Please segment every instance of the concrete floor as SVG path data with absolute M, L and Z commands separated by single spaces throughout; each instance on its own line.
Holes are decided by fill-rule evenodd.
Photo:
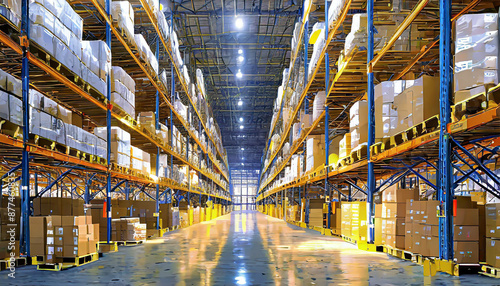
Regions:
M 120 252 L 108 254 L 96 262 L 61 272 L 37 271 L 33 265 L 17 269 L 16 279 L 7 278 L 8 271 L 0 271 L 0 285 L 62 285 L 66 284 L 79 285 L 97 284 L 104 285 L 353 285 L 500 285 L 500 281 L 478 275 L 466 275 L 458 278 L 442 274 L 432 277 L 423 277 L 423 267 L 391 257 L 383 253 L 371 253 L 359 250 L 352 245 L 337 238 L 321 236 L 316 232 L 299 228 L 257 212 L 241 212 L 237 211 L 209 222 L 205 222 L 174 232 L 166 234 L 164 238 L 149 242 L 144 245 L 120 248 Z

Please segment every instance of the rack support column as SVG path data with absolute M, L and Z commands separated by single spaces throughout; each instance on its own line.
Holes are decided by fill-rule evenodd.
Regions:
M 107 162 L 108 166 L 107 171 L 106 197 L 106 207 L 107 229 L 107 243 L 109 243 L 111 239 L 111 179 L 111 175 L 110 171 L 111 163 L 110 164 L 111 156 L 110 152 L 111 150 L 111 115 L 110 106 L 108 106 L 106 112 L 107 139 Z M 106 44 L 111 51 L 111 29 L 110 25 L 106 21 Z M 109 72 L 107 78 L 107 98 L 108 102 L 111 102 L 111 77 Z M 111 0 L 106 0 L 106 13 L 108 17 L 110 17 L 111 11 Z
M 21 198 L 20 245 L 20 253 L 29 256 L 30 254 L 29 226 L 29 215 L 30 193 L 29 182 L 30 178 L 29 169 L 29 153 L 28 149 L 29 129 L 29 65 L 28 54 L 29 32 L 29 0 L 22 0 L 22 13 L 21 34 L 22 56 L 22 82 L 23 114 L 23 140 L 22 163 L 22 175 L 21 190 L 20 192 Z
M 374 164 L 371 160 L 371 147 L 375 142 L 375 131 L 374 102 L 374 76 L 372 66 L 370 64 L 374 56 L 374 0 L 368 0 L 367 4 L 368 48 L 367 58 L 368 74 L 367 72 L 368 80 L 367 86 L 368 108 L 368 118 L 369 122 L 368 127 L 368 143 L 367 158 L 368 162 L 367 191 L 367 213 L 368 243 L 374 243 L 374 223 L 373 216 L 374 208 L 373 197 L 375 189 Z
M 438 199 L 441 203 L 441 216 L 439 222 L 440 259 L 452 260 L 454 255 L 453 244 L 453 212 L 452 208 L 453 198 L 451 155 L 451 136 L 447 131 L 447 126 L 450 122 L 451 114 L 450 106 L 452 74 L 451 59 L 451 0 L 439 0 L 440 10 L 440 44 L 439 48 L 440 60 L 440 126 L 438 172 Z

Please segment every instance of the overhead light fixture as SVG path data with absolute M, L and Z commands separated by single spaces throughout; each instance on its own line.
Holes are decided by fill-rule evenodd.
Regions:
M 238 106 L 242 106 L 243 103 L 241 99 L 238 101 Z M 241 121 L 241 120 L 240 119 L 240 121 Z
M 240 48 L 238 51 L 238 54 L 242 54 L 243 52 L 242 48 L 241 50 Z
M 241 116 L 239 119 L 240 122 L 243 122 L 243 118 Z
M 240 63 L 244 61 L 244 57 L 242 56 L 238 56 L 238 62 L 240 62 Z
M 241 70 L 238 70 L 237 74 L 236 72 L 236 77 L 238 78 L 242 78 L 242 75 Z
M 242 157 L 242 161 L 243 160 L 246 158 Z
M 240 125 L 240 129 L 244 129 L 244 126 L 242 125 Z
M 235 25 L 237 29 L 239 29 L 243 28 L 244 24 L 242 19 L 240 17 L 236 17 L 235 21 Z
M 241 150 L 244 151 L 245 150 L 242 146 Z
M 244 166 L 244 163 L 241 163 L 242 166 Z

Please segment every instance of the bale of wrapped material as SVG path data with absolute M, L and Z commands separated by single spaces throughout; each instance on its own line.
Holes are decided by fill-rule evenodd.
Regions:
M 125 34 L 127 39 L 132 46 L 135 46 L 134 37 L 134 12 L 131 3 L 127 1 L 111 1 L 111 11 L 112 19 L 116 22 L 118 26 Z
M 107 44 L 103 41 L 98 40 L 96 41 L 81 41 L 82 49 L 91 50 L 93 55 L 97 58 L 99 65 L 99 71 L 97 74 L 99 78 L 105 81 L 107 76 L 111 69 L 111 52 Z
M 164 40 L 167 41 L 169 40 L 169 34 L 170 28 L 165 17 L 165 15 L 162 10 L 158 10 L 157 13 L 157 19 L 159 28 Z
M 329 8 L 328 15 L 329 26 L 332 27 L 337 20 L 341 13 L 345 3 L 345 0 L 341 0 L 337 1 L 332 1 Z
M 182 68 L 182 74 L 187 85 L 191 84 L 190 83 L 190 76 L 187 68 L 186 65 L 183 65 Z
M 127 74 L 123 69 L 123 68 L 117 66 L 113 66 L 112 68 L 111 75 L 111 79 L 112 81 L 117 80 L 119 81 L 128 88 L 128 90 L 132 92 L 133 93 L 135 93 L 135 86 L 136 86 L 135 82 L 130 75 Z
M 43 26 L 35 24 L 31 24 L 30 27 L 30 39 L 34 41 L 48 53 L 51 55 L 54 55 L 54 51 L 53 34 Z
M 202 69 L 198 69 L 197 68 L 196 73 L 197 84 L 200 89 L 202 93 L 202 95 L 205 95 L 205 84 L 203 74 L 204 73 L 200 70 Z

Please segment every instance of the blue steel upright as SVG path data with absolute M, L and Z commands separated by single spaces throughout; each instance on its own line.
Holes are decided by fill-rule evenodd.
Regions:
M 329 158 L 329 143 L 330 145 L 329 136 L 329 108 L 325 100 L 325 156 L 326 176 L 324 184 L 325 192 L 325 197 L 329 192 L 328 174 Z M 329 96 L 328 95 L 329 87 L 329 57 L 328 53 L 325 53 L 325 97 Z M 328 0 L 325 0 L 325 41 L 328 46 L 328 35 L 329 31 L 328 26 Z M 330 214 L 331 210 L 331 196 L 329 199 L 328 206 L 327 223 L 327 227 L 330 228 L 331 224 L 331 218 Z
M 447 131 L 447 126 L 450 122 L 451 114 L 450 104 L 451 94 L 452 71 L 451 60 L 451 0 L 439 0 L 440 10 L 440 43 L 439 48 L 440 62 L 440 125 L 439 148 L 438 173 L 438 199 L 441 203 L 442 212 L 439 223 L 440 258 L 446 260 L 452 260 L 454 256 L 453 243 L 453 212 L 452 208 L 453 198 L 451 157 L 451 136 Z
M 107 173 L 106 196 L 106 207 L 107 229 L 107 243 L 109 243 L 111 239 L 111 175 L 110 170 L 111 162 L 110 164 L 111 156 L 111 112 L 109 104 L 107 107 L 106 114 L 107 138 L 107 166 L 108 164 Z M 107 75 L 107 88 L 106 95 L 108 103 L 112 102 L 111 101 L 111 76 L 109 72 Z M 111 51 L 111 28 L 108 22 L 106 22 L 106 44 Z M 108 17 L 110 17 L 111 11 L 111 0 L 106 0 L 106 13 Z
M 371 147 L 375 142 L 375 131 L 374 100 L 374 79 L 373 68 L 370 64 L 374 56 L 374 0 L 368 0 L 367 5 L 367 17 L 368 39 L 367 63 L 368 73 L 367 72 L 368 80 L 367 87 L 368 109 L 368 139 L 367 156 L 368 164 L 367 187 L 367 208 L 368 243 L 374 243 L 374 223 L 373 216 L 374 206 L 373 197 L 375 190 L 374 164 L 371 160 Z
M 157 147 L 156 167 L 156 171 L 155 171 L 157 179 L 156 186 L 156 193 L 155 202 L 157 217 L 156 215 L 157 220 L 156 227 L 157 230 L 160 229 L 159 222 L 160 222 L 159 211 L 159 198 L 160 188 L 158 182 L 159 171 L 160 165 L 159 161 L 160 157 L 160 147 Z M 155 121 L 155 127 L 157 131 L 160 130 L 160 124 L 159 119 L 160 115 L 159 106 L 159 92 L 157 89 L 156 94 L 156 105 L 155 114 L 156 112 Z M 159 63 L 159 36 L 157 36 L 156 41 L 156 58 Z
M 22 77 L 23 119 L 23 140 L 22 163 L 22 169 L 21 188 L 20 192 L 21 198 L 21 203 L 20 240 L 20 253 L 29 256 L 30 252 L 29 225 L 29 209 L 30 197 L 29 182 L 30 178 L 29 171 L 29 154 L 28 150 L 29 130 L 29 65 L 28 54 L 29 32 L 29 0 L 22 0 L 22 11 L 21 34 L 22 56 Z M 9 208 L 16 208 L 19 206 L 11 206 L 9 202 Z

